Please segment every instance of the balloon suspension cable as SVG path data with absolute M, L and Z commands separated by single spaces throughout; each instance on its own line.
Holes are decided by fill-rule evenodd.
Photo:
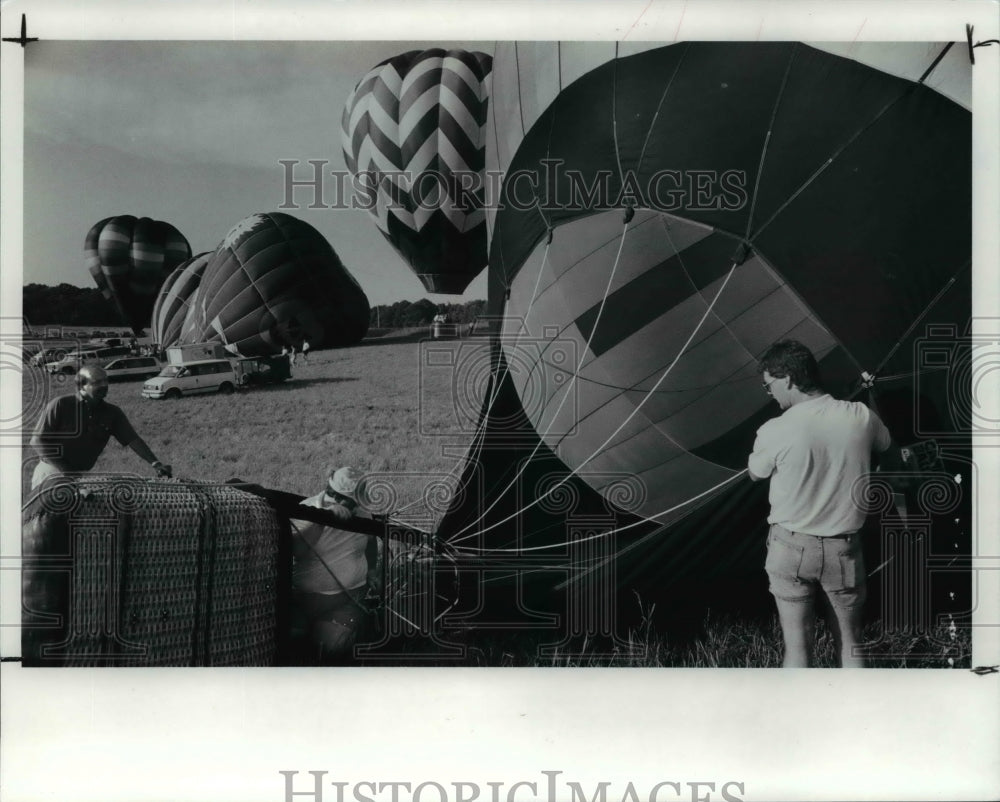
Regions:
M 892 358 L 910 335 L 938 302 L 951 288 L 955 283 L 959 274 L 972 265 L 968 259 L 958 271 L 938 292 L 917 316 L 911 324 L 876 367 L 873 372 L 877 375 Z
M 505 364 L 504 370 L 493 375 L 485 412 L 470 444 L 469 453 L 473 453 L 485 438 L 486 422 L 499 395 L 499 386 L 509 372 L 509 365 Z M 546 220 L 548 233 L 542 260 L 528 306 L 524 315 L 524 323 L 528 320 L 536 298 L 537 298 L 542 277 L 546 267 L 549 263 L 548 256 L 553 237 L 553 230 L 550 223 Z M 460 482 L 464 465 L 457 462 L 447 473 L 447 478 Z M 516 330 L 514 342 L 515 347 L 526 326 L 522 325 Z M 415 501 L 408 505 L 400 508 L 396 512 L 408 509 L 417 505 L 420 501 Z M 498 335 L 502 342 L 503 333 L 501 330 Z M 508 301 L 510 289 L 508 285 L 507 292 Z M 539 214 L 541 210 L 539 205 Z
M 522 513 L 538 504 L 565 484 L 600 453 L 632 420 L 670 374 L 708 318 L 714 311 L 715 306 L 725 290 L 739 264 L 733 262 L 723 282 L 702 316 L 673 360 L 668 366 L 651 389 L 647 391 L 640 402 L 610 435 L 584 460 L 570 471 L 568 475 L 556 483 L 543 494 L 516 512 L 479 532 L 485 533 L 514 519 Z M 567 390 L 563 395 L 559 405 L 551 420 L 556 420 L 568 395 L 569 391 L 578 378 L 583 362 L 590 347 L 591 340 L 597 330 L 608 294 L 621 257 L 626 234 L 623 232 L 619 249 L 595 322 L 587 341 L 583 354 L 570 382 L 567 382 Z M 535 455 L 544 440 L 544 435 L 542 435 L 525 464 L 529 463 Z M 503 493 L 505 493 L 516 484 L 524 470 L 522 467 Z M 561 547 L 566 544 L 555 544 L 546 546 L 534 547 L 532 549 L 552 548 Z M 464 538 L 458 537 L 453 539 L 453 543 L 475 536 L 474 532 Z M 656 514 L 660 516 L 668 514 L 671 510 Z M 476 521 L 483 520 L 486 511 Z M 733 476 L 724 481 L 733 480 Z M 465 530 L 457 534 L 461 536 Z
M 878 122 L 889 110 L 903 99 L 912 89 L 914 85 L 911 85 L 894 98 L 888 101 L 868 122 L 862 125 L 845 141 L 838 147 L 836 151 L 784 200 L 765 222 L 755 231 L 754 236 L 758 236 L 773 222 L 812 184 L 864 133 Z
M 689 49 L 687 43 L 678 46 L 683 48 L 680 58 L 675 66 L 673 71 L 665 86 L 655 111 L 650 121 L 636 165 L 636 173 L 640 171 L 643 160 L 661 111 L 672 86 L 673 82 L 679 71 L 685 59 Z
M 747 473 L 749 469 L 742 469 L 708 489 L 677 504 L 655 513 L 648 518 L 644 518 L 622 526 L 614 526 L 604 531 L 587 536 L 559 543 L 534 546 L 499 548 L 481 548 L 466 546 L 457 546 L 454 541 L 449 541 L 458 554 L 518 553 L 535 552 L 556 548 L 564 548 L 570 545 L 582 543 L 600 539 L 619 533 L 628 531 L 638 526 L 646 525 L 651 520 L 677 512 L 677 511 L 713 494 L 720 489 L 740 478 Z M 689 512 L 693 512 L 696 507 L 692 507 Z
M 623 229 L 615 259 L 602 295 L 595 321 L 570 380 L 565 385 L 565 390 L 552 417 L 552 422 L 556 420 L 577 380 L 584 361 L 590 349 L 591 342 L 597 330 L 622 254 L 628 229 L 627 223 Z M 475 525 L 483 521 L 486 515 L 499 503 L 499 499 L 516 486 L 526 467 L 521 467 L 507 486 L 497 494 L 495 500 L 474 520 L 456 534 L 453 543 L 472 538 L 496 528 L 516 518 L 522 513 L 539 503 L 539 498 L 514 513 L 485 529 L 474 531 Z M 529 464 L 543 444 L 547 431 L 541 434 L 530 455 L 522 462 L 522 466 Z M 532 299 L 533 303 L 541 276 L 540 269 Z M 561 486 L 561 482 L 540 498 L 545 498 Z M 465 532 L 470 533 L 462 537 Z

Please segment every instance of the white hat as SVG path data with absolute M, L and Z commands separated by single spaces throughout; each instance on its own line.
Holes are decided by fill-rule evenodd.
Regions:
M 328 482 L 328 492 L 336 493 L 358 502 L 357 496 L 363 492 L 364 481 L 362 473 L 353 467 L 345 466 L 331 472 Z

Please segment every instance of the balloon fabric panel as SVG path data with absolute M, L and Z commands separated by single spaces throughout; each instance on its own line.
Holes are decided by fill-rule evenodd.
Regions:
M 126 215 L 104 218 L 93 226 L 85 237 L 85 263 L 102 292 L 113 300 L 124 322 L 137 333 L 150 324 L 151 313 L 161 286 L 172 270 L 191 256 L 190 248 L 185 238 L 169 223 Z
M 184 344 L 219 339 L 232 351 L 248 357 L 278 353 L 283 346 L 299 346 L 306 339 L 316 348 L 350 344 L 361 339 L 368 328 L 369 306 L 366 296 L 322 235 L 308 224 L 282 213 L 256 214 L 236 224 L 213 254 L 206 267 L 196 302 L 186 318 L 180 339 Z
M 210 253 L 206 251 L 184 262 L 173 271 L 162 286 L 153 309 L 151 323 L 154 342 L 163 348 L 173 345 L 178 341 L 185 320 L 194 302 Z

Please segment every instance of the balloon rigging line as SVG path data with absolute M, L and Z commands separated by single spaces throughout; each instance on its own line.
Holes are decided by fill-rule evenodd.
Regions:
M 734 263 L 731 267 L 724 281 L 696 327 L 695 327 L 673 361 L 662 374 L 652 389 L 646 392 L 642 400 L 617 428 L 592 454 L 571 470 L 568 475 L 546 491 L 543 495 L 506 518 L 481 531 L 484 533 L 505 523 L 518 515 L 534 506 L 564 485 L 571 477 L 575 475 L 601 452 L 638 413 L 646 402 L 667 377 L 673 369 L 709 315 L 723 292 L 738 265 Z M 522 468 L 508 486 L 501 492 L 506 493 L 520 477 L 524 469 Z M 531 461 L 541 444 L 541 438 L 532 453 L 524 463 Z M 473 524 L 482 519 L 497 502 L 495 501 Z M 465 538 L 457 537 L 451 542 L 458 542 L 462 539 L 467 539 L 475 535 L 469 535 Z M 590 337 L 597 327 L 596 322 Z M 558 409 L 553 418 L 553 420 L 558 416 Z M 680 448 L 680 445 L 668 437 L 676 445 Z M 461 536 L 465 529 L 456 534 Z M 590 343 L 588 339 L 587 350 Z M 600 319 L 600 311 L 597 318 Z M 665 514 L 662 512 L 657 515 Z
M 509 372 L 509 365 L 505 363 L 504 374 L 492 377 L 489 398 L 486 408 L 486 412 L 482 417 L 482 425 L 478 426 L 468 450 L 470 455 L 485 437 L 486 428 L 485 423 L 499 394 L 499 384 Z M 548 263 L 548 254 L 551 242 L 547 242 L 545 247 L 530 301 L 524 316 L 525 323 L 529 316 L 535 300 L 538 294 L 538 290 L 545 267 Z M 448 472 L 447 477 L 460 481 L 464 463 L 456 462 Z M 410 504 L 398 509 L 397 512 L 411 508 L 419 504 L 421 500 L 415 500 Z M 518 328 L 515 338 L 515 345 L 521 334 L 526 327 L 523 325 Z M 502 330 L 499 334 L 502 343 Z
M 481 533 L 487 532 L 511 520 L 539 503 L 542 499 L 547 497 L 564 485 L 569 479 L 578 474 L 580 470 L 596 457 L 621 431 L 639 412 L 650 397 L 650 393 L 656 390 L 670 374 L 708 317 L 713 311 L 715 306 L 728 284 L 738 265 L 734 262 L 731 267 L 718 291 L 697 325 L 690 334 L 687 340 L 678 352 L 674 359 L 662 374 L 652 389 L 645 394 L 642 399 L 632 411 L 592 454 L 571 470 L 569 474 L 552 487 L 548 489 L 546 493 L 506 518 L 481 531 Z M 596 331 L 603 308 L 603 302 L 598 313 L 597 318 L 586 346 L 585 353 L 589 351 L 590 341 Z M 520 477 L 524 469 L 522 468 L 503 492 L 507 492 Z M 529 462 L 534 456 L 543 441 L 540 437 L 531 455 L 525 462 Z M 568 391 L 564 395 L 559 407 L 551 420 L 555 420 L 562 405 L 568 395 Z M 621 255 L 621 249 L 624 244 L 625 237 L 623 232 L 622 240 L 615 266 L 616 268 Z M 573 378 L 574 382 L 580 369 L 579 365 Z M 461 536 L 465 530 L 461 530 L 457 535 Z M 484 513 L 476 521 L 482 520 Z M 607 289 L 604 297 L 607 298 Z M 457 542 L 459 537 L 452 541 Z M 475 535 L 468 535 L 467 538 Z
M 785 71 L 773 105 L 770 119 L 761 151 L 758 169 L 751 198 L 744 238 L 749 241 L 759 191 L 764 169 L 764 164 L 767 157 L 775 122 L 780 104 L 785 92 L 792 65 L 798 50 L 798 43 L 795 43 L 790 52 L 786 65 Z
M 589 353 L 591 342 L 597 330 L 622 254 L 629 225 L 626 223 L 619 241 L 618 250 L 604 290 L 595 321 L 571 378 L 566 384 L 566 388 L 546 432 L 540 435 L 530 455 L 522 463 L 523 467 L 533 459 L 544 442 L 544 438 L 553 424 L 575 384 L 584 361 Z M 517 484 L 526 468 L 520 467 L 507 486 L 497 495 L 492 504 L 473 521 L 455 535 L 457 539 L 481 520 L 499 503 L 499 499 Z M 472 533 L 466 537 L 472 537 L 489 531 L 516 517 L 537 504 L 540 499 L 536 500 L 493 525 L 477 533 Z M 563 484 L 561 482 L 547 492 L 546 497 Z M 574 475 L 574 470 L 569 476 Z
M 934 306 L 954 284 L 957 279 L 957 274 L 950 278 L 948 282 L 944 286 L 925 307 L 903 334 L 897 342 L 872 372 L 877 375 L 879 370 L 887 364 L 890 359 L 894 356 L 903 343 Z M 959 270 L 960 273 L 970 266 L 971 262 L 967 260 Z
M 954 42 L 948 42 L 941 51 L 917 82 L 919 84 L 923 84 L 954 44 Z
M 589 351 L 592 340 L 598 328 L 611 287 L 619 265 L 628 229 L 627 222 L 619 242 L 619 248 L 607 283 L 600 304 L 593 327 L 592 327 L 579 362 L 575 369 L 571 380 L 567 385 L 566 389 L 555 412 L 551 417 L 549 426 L 544 434 L 540 436 L 531 453 L 527 459 L 522 463 L 523 466 L 527 465 L 535 456 L 544 441 L 544 437 L 547 435 L 558 416 L 569 395 L 570 391 L 575 385 L 579 377 L 579 374 L 586 356 Z M 617 99 L 617 84 L 618 44 L 616 41 L 615 46 L 615 57 L 613 62 L 615 74 L 612 83 L 612 112 L 613 130 L 612 128 L 616 160 L 619 171 L 619 177 L 624 183 L 623 168 L 618 138 Z M 486 515 L 499 503 L 499 499 L 517 483 L 523 474 L 525 468 L 521 467 L 506 488 L 503 489 L 496 497 L 492 504 L 464 529 L 457 532 L 457 537 L 460 538 L 463 532 L 467 531 L 473 526 L 483 520 Z M 548 260 L 548 251 L 551 240 L 551 235 L 546 245 L 542 264 L 539 268 L 536 279 L 536 283 L 529 302 L 528 311 L 525 315 L 525 321 L 527 321 L 528 314 L 537 296 L 542 273 Z M 653 129 L 653 124 L 659 111 L 658 105 L 657 112 L 649 126 L 640 159 L 644 153 Z M 561 487 L 567 480 L 577 473 L 580 468 L 576 468 L 564 479 L 548 491 L 547 495 Z M 536 504 L 538 500 L 535 501 L 513 514 L 519 515 Z M 670 86 L 669 81 L 661 97 L 660 104 L 662 105 Z M 618 433 L 621 429 L 634 416 L 635 410 L 612 436 Z M 594 452 L 583 464 L 585 465 L 595 457 L 598 452 Z M 498 393 L 499 381 L 494 381 L 494 390 Z M 663 377 L 661 377 L 660 381 L 654 386 L 653 391 L 662 383 Z M 544 215 L 537 206 L 537 198 L 536 200 L 536 207 L 544 221 Z M 671 78 L 671 82 L 678 71 L 676 66 L 674 72 Z M 496 397 L 495 393 L 491 399 L 490 408 L 492 408 L 492 404 Z M 524 127 L 523 114 L 521 114 L 522 131 Z M 498 522 L 497 526 L 510 519 L 509 518 Z M 517 55 L 517 46 L 515 42 L 515 59 Z M 648 392 L 642 403 L 649 397 Z M 509 374 L 509 361 L 506 370 Z M 491 527 L 481 531 L 488 532 Z M 552 123 L 550 123 L 550 138 L 551 136 L 551 130 Z
M 660 215 L 660 220 L 670 246 L 676 254 L 680 266 L 693 290 L 704 299 L 704 294 L 686 268 L 681 250 L 678 250 L 664 216 Z M 753 362 L 757 363 L 757 358 L 733 332 L 728 322 L 716 313 L 715 317 L 730 335 L 732 339 L 750 358 Z M 723 382 L 703 387 L 688 387 L 695 390 L 704 389 L 709 390 L 730 382 Z M 744 314 L 761 301 L 757 301 L 739 314 Z M 743 380 L 736 379 L 733 383 Z M 779 287 L 774 291 L 781 291 Z M 733 372 L 738 373 L 738 370 Z
M 748 237 L 748 241 L 752 242 L 790 205 L 836 161 L 846 149 L 850 146 L 878 121 L 911 90 L 908 89 L 886 103 L 880 111 L 865 124 L 858 129 L 843 143 L 836 150 L 823 164 L 818 167 L 808 179 L 798 187 L 754 233 L 752 237 Z
M 642 401 L 631 414 L 619 427 L 588 459 L 584 461 L 584 465 L 593 459 L 624 427 L 653 394 L 657 393 L 660 386 L 666 377 L 666 373 L 648 390 L 643 391 L 645 395 Z M 669 227 L 665 227 L 665 232 L 671 248 L 677 257 L 682 270 L 687 278 L 694 292 L 704 299 L 702 291 L 693 280 L 684 265 L 682 250 L 678 249 L 669 232 Z M 708 464 L 714 468 L 723 467 L 718 464 L 693 453 L 686 449 L 665 431 L 661 430 L 661 434 L 673 445 L 704 463 Z M 714 311 L 715 304 L 720 296 L 733 272 L 738 265 L 733 263 L 723 285 L 709 305 L 708 310 L 720 322 L 722 326 L 728 330 L 728 327 Z M 674 362 L 678 361 L 687 349 L 693 338 L 704 323 L 706 317 L 703 317 L 694 331 L 679 353 Z M 753 361 L 756 361 L 755 357 L 747 351 Z M 638 385 L 633 385 L 630 389 L 635 391 Z M 673 364 L 667 370 L 667 374 L 672 370 Z M 695 389 L 712 389 L 710 388 L 694 388 Z M 685 406 L 689 406 L 696 402 L 692 402 Z M 738 340 L 737 340 L 738 345 L 743 345 Z M 621 443 L 628 442 L 628 438 Z M 647 377 L 641 381 L 644 381 L 650 377 Z M 738 339 L 734 335 L 734 340 Z M 557 485 L 556 489 L 562 485 Z
M 714 493 L 721 488 L 748 473 L 748 469 L 744 468 L 711 487 L 692 497 L 671 507 L 660 511 L 646 518 L 632 522 L 623 526 L 614 526 L 607 530 L 581 538 L 577 538 L 560 543 L 531 546 L 500 548 L 481 548 L 469 546 L 456 546 L 454 541 L 448 542 L 458 553 L 473 554 L 504 553 L 517 553 L 532 552 L 564 547 L 592 541 L 629 530 L 635 527 L 645 525 L 663 516 L 669 515 L 690 504 Z M 663 531 L 662 528 L 650 535 Z
M 636 165 L 636 173 L 640 171 L 642 162 L 649 143 L 651 139 L 654 128 L 673 82 L 688 52 L 689 48 L 686 45 L 682 51 L 681 56 L 674 68 L 673 72 L 667 82 L 653 116 L 650 121 L 644 141 Z

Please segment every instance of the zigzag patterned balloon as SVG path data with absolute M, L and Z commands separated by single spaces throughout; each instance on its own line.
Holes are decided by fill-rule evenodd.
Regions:
M 385 237 L 406 260 L 430 293 L 460 294 L 487 263 L 484 201 L 485 128 L 492 57 L 478 52 L 434 49 L 407 52 L 379 64 L 363 77 L 346 102 L 342 120 L 342 145 L 348 169 L 356 176 L 359 195 Z

